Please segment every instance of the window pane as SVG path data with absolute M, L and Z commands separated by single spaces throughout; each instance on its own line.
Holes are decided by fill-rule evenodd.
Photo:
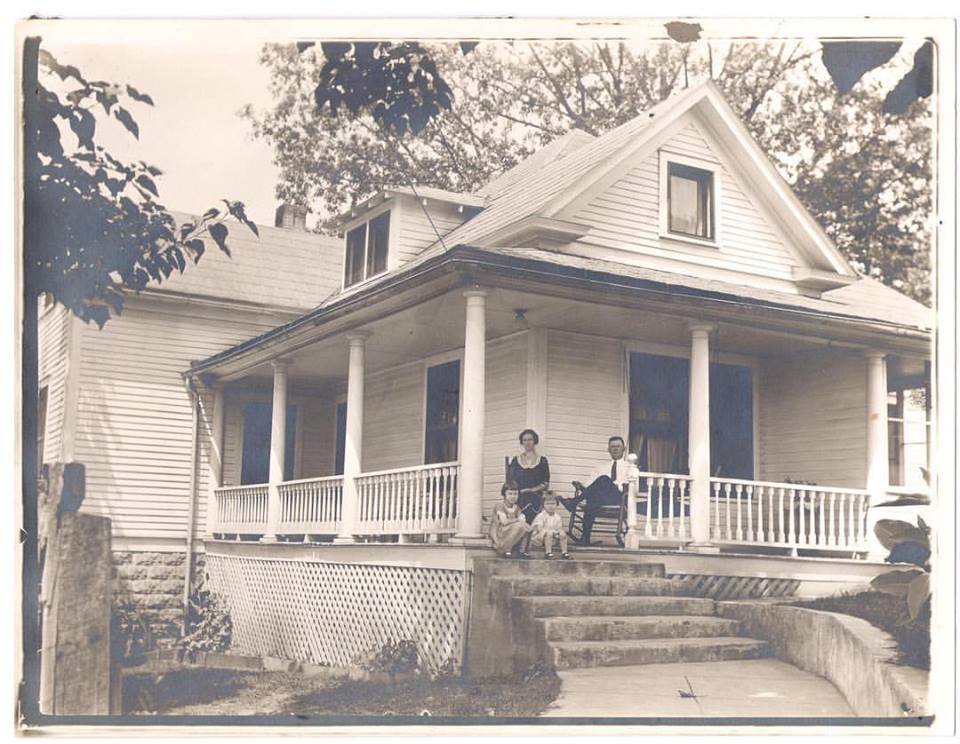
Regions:
M 272 403 L 255 401 L 245 403 L 243 417 L 243 440 L 241 470 L 241 484 L 256 484 L 268 482 L 272 420 Z M 284 480 L 292 480 L 294 469 L 296 418 L 296 406 L 290 405 L 287 409 L 285 444 Z
M 363 280 L 366 234 L 367 226 L 363 224 L 347 233 L 345 262 L 344 285 L 348 287 Z
M 668 172 L 668 193 L 669 227 L 670 231 L 709 239 L 713 237 L 712 173 L 698 169 L 671 163 Z
M 387 257 L 389 238 L 389 212 L 384 212 L 369 222 L 370 233 L 369 248 L 367 255 L 366 276 L 371 277 L 387 270 Z
M 460 396 L 460 366 L 459 359 L 451 362 L 430 367 L 427 372 L 427 401 L 424 464 L 455 461 L 458 456 L 458 427 Z

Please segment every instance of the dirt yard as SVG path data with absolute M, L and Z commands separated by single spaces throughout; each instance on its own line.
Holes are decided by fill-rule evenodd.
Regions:
M 284 672 L 259 672 L 171 666 L 168 670 L 147 672 L 128 670 L 124 676 L 124 712 L 131 715 L 214 716 L 242 716 L 286 714 L 299 716 L 462 716 L 527 717 L 539 715 L 559 694 L 560 680 L 551 669 L 533 668 L 525 674 L 505 679 L 476 681 L 449 676 L 433 680 L 424 678 L 388 683 L 354 681 L 334 682 L 324 678 Z

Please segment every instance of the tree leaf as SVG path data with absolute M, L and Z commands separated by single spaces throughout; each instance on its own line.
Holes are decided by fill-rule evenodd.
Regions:
M 148 95 L 139 91 L 131 85 L 127 85 L 126 88 L 127 94 L 134 100 L 153 106 L 155 101 Z
M 909 590 L 909 586 L 913 579 L 925 572 L 918 568 L 912 569 L 891 571 L 877 576 L 872 579 L 870 583 L 871 587 L 877 591 L 890 595 L 906 597 Z
M 122 107 L 118 107 L 114 113 L 114 115 L 135 138 L 139 139 L 139 126 L 128 111 Z
M 883 105 L 883 112 L 897 114 L 903 114 L 911 104 L 918 99 L 929 97 L 933 91 L 933 44 L 928 41 L 923 44 L 914 55 L 914 63 L 911 69 L 886 96 Z
M 204 213 L 202 217 L 204 220 L 208 220 L 213 219 L 219 216 L 220 210 L 214 208 L 210 208 Z
M 900 520 L 881 519 L 876 522 L 874 529 L 875 534 L 878 540 L 886 549 L 891 550 L 901 543 L 914 542 L 929 547 L 929 539 L 925 532 L 917 527 L 907 522 Z
M 228 228 L 222 223 L 216 223 L 210 226 L 209 233 L 216 243 L 220 250 L 229 256 L 230 254 L 229 248 L 227 247 L 226 240 L 228 233 Z
M 158 190 L 153 180 L 148 176 L 144 174 L 140 174 L 135 180 L 136 183 L 151 193 L 155 196 L 158 196 Z
M 916 620 L 922 610 L 923 606 L 931 595 L 930 580 L 930 574 L 926 573 L 922 573 L 914 578 L 909 584 L 906 596 L 907 604 L 911 619 Z
M 96 128 L 96 119 L 89 111 L 78 107 L 70 119 L 70 124 L 71 128 L 76 135 L 80 146 L 87 150 L 93 150 L 94 146 L 94 139 Z
M 888 62 L 900 49 L 902 42 L 859 41 L 843 41 L 841 42 L 822 42 L 823 51 L 822 56 L 823 63 L 840 93 L 848 93 L 866 73 Z

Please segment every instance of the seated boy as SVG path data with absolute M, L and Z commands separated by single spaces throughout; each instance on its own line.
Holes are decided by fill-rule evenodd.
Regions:
M 543 509 L 535 518 L 532 525 L 531 541 L 537 545 L 543 544 L 547 559 L 552 559 L 554 556 L 552 551 L 555 540 L 560 542 L 561 558 L 567 559 L 571 557 L 567 551 L 567 536 L 563 526 L 563 520 L 557 512 L 558 499 L 550 492 L 546 492 L 543 501 Z

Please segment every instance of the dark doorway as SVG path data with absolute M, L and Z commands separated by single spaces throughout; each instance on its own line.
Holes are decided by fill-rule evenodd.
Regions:
M 424 464 L 456 461 L 458 457 L 458 445 L 460 397 L 460 364 L 459 359 L 430 367 L 427 372 L 425 439 Z
M 243 441 L 241 471 L 241 484 L 256 484 L 268 482 L 272 420 L 272 402 L 253 401 L 245 404 L 243 414 Z M 284 467 L 284 480 L 292 480 L 294 471 L 296 420 L 296 405 L 288 405 L 286 421 Z

